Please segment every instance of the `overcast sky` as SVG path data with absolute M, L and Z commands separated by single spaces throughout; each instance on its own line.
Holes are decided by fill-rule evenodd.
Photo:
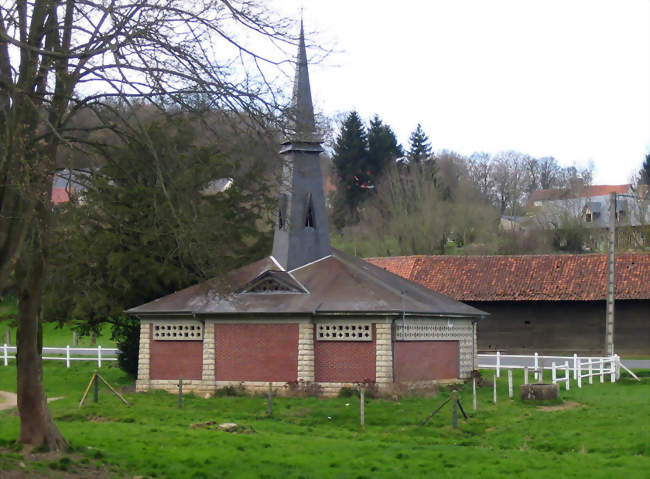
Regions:
M 400 0 L 276 0 L 284 14 L 299 16 L 303 4 L 305 25 L 324 46 L 337 50 L 322 63 L 310 66 L 312 92 L 316 108 L 331 116 L 356 108 L 365 120 L 375 113 L 392 126 L 403 145 L 407 146 L 409 133 L 421 122 L 435 149 L 449 149 L 464 154 L 481 151 L 517 150 L 537 157 L 554 156 L 564 166 L 594 164 L 596 184 L 626 183 L 650 150 L 650 0 L 542 0 Z

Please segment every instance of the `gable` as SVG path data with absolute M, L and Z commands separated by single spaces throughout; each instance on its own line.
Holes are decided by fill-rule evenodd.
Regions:
M 269 270 L 264 272 L 235 292 L 238 294 L 270 294 L 303 293 L 309 293 L 290 274 L 280 271 Z

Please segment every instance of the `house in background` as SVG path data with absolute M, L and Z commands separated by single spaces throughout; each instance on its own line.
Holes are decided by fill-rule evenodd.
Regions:
M 583 255 L 472 256 L 420 256 L 369 258 L 369 262 L 440 293 L 490 313 L 489 317 L 478 325 L 478 349 L 483 352 L 532 353 L 552 353 L 577 352 L 583 354 L 602 354 L 604 350 L 607 272 L 607 255 L 601 254 Z M 615 349 L 618 354 L 639 355 L 650 355 L 650 254 L 620 254 L 616 256 Z
M 342 387 L 353 387 L 359 383 L 372 383 L 381 391 L 390 391 L 395 383 L 418 384 L 469 377 L 477 366 L 476 345 L 476 325 L 485 313 L 371 264 L 331 248 L 319 156 L 322 151 L 315 127 L 303 33 L 301 29 L 297 67 L 292 106 L 293 130 L 282 146 L 281 153 L 285 160 L 271 255 L 234 271 L 223 281 L 207 281 L 129 310 L 127 314 L 141 321 L 137 390 L 163 389 L 174 391 L 181 376 L 186 389 L 208 394 L 223 386 L 242 386 L 250 390 L 267 391 L 269 381 L 277 388 L 310 387 L 328 395 L 336 394 Z
M 59 169 L 55 174 L 52 185 L 51 201 L 54 208 L 63 203 L 70 201 L 72 195 L 81 198 L 86 188 L 86 184 L 91 172 L 87 170 L 71 169 Z

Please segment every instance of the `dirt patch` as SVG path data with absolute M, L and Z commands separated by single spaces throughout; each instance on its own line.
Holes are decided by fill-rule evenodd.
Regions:
M 571 409 L 584 406 L 582 404 L 574 401 L 564 401 L 563 404 L 550 406 L 538 406 L 537 409 L 541 411 L 545 411 L 547 412 L 565 410 Z
M 17 394 L 5 391 L 0 391 L 0 410 L 12 409 L 17 407 Z M 48 403 L 63 398 L 63 396 L 59 396 L 61 397 L 48 398 Z

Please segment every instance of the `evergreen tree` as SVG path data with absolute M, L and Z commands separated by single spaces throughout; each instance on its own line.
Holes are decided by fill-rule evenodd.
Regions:
M 417 164 L 427 160 L 431 157 L 432 152 L 428 136 L 424 132 L 420 124 L 418 122 L 417 128 L 411 134 L 409 138 L 409 148 L 408 155 L 409 161 Z
M 91 176 L 81 205 L 65 205 L 57 216 L 58 227 L 56 231 L 51 270 L 44 300 L 44 320 L 61 322 L 70 320 L 85 333 L 106 322 L 114 324 L 114 336 L 121 350 L 120 365 L 132 375 L 137 371 L 138 321 L 123 316 L 124 310 L 155 299 L 260 257 L 260 252 L 270 248 L 270 234 L 259 231 L 267 205 L 267 185 L 255 183 L 257 176 L 253 168 L 240 175 L 236 170 L 237 164 L 219 154 L 214 146 L 194 146 L 195 129 L 186 123 L 168 122 L 151 124 L 147 129 L 144 141 L 135 140 L 113 151 L 107 164 Z M 211 181 L 220 178 L 233 178 L 232 186 L 221 193 L 208 195 L 205 188 Z
M 382 122 L 382 120 L 376 115 L 371 119 L 368 131 L 368 169 L 373 185 L 377 184 L 386 167 L 393 163 L 398 158 L 403 156 L 403 150 L 390 126 Z
M 643 184 L 650 185 L 650 153 L 646 154 L 646 155 L 639 174 L 639 182 Z
M 333 219 L 336 226 L 340 228 L 344 225 L 357 221 L 357 207 L 365 197 L 372 185 L 368 167 L 368 137 L 364 126 L 357 112 L 352 110 L 343 122 L 334 146 L 333 163 L 339 179 L 339 186 L 337 190 L 337 198 L 335 198 L 336 211 Z

